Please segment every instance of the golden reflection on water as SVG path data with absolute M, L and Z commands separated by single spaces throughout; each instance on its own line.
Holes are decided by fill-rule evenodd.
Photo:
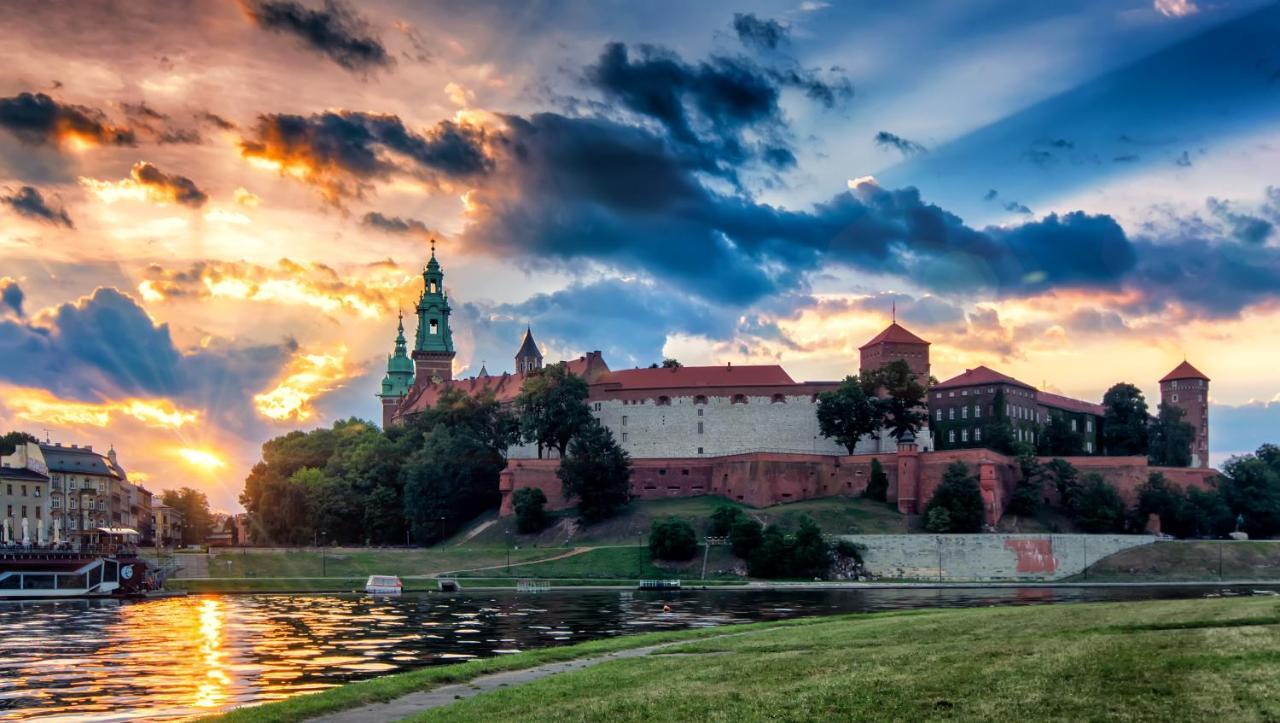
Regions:
M 224 612 L 221 601 L 213 599 L 205 599 L 200 602 L 199 613 L 199 663 L 204 669 L 203 679 L 197 689 L 194 703 L 196 707 L 211 708 L 219 705 L 226 697 L 226 690 L 230 683 L 230 679 L 222 667 L 222 625 Z

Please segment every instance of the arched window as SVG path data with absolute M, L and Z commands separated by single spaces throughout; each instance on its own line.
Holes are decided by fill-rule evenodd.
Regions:
M 787 403 L 786 402 L 785 396 L 782 394 L 774 394 L 771 399 L 771 404 Z
M 709 402 L 705 395 L 695 395 L 693 402 L 696 405 L 705 405 Z
M 438 320 L 433 319 L 429 321 L 429 333 L 433 335 L 438 334 Z
M 670 406 L 671 402 L 670 397 L 666 396 L 659 396 L 656 401 L 656 405 L 661 406 Z
M 747 399 L 746 395 L 742 394 L 736 394 L 732 396 L 731 401 L 732 404 L 747 404 Z

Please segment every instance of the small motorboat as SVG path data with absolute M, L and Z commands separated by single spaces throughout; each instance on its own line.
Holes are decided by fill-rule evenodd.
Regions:
M 397 576 L 377 575 L 370 575 L 367 581 L 365 590 L 367 594 L 381 596 L 399 596 L 403 591 L 403 585 L 401 581 Z

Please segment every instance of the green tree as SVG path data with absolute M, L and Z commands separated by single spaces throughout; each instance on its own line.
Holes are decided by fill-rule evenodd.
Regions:
M 1134 520 L 1136 530 L 1144 529 L 1151 514 L 1159 516 L 1161 532 L 1180 537 L 1189 537 L 1190 519 L 1188 498 L 1182 488 L 1170 482 L 1162 473 L 1152 471 L 1144 483 L 1138 486 Z
M 926 521 L 933 509 L 942 508 L 947 510 L 952 532 L 971 533 L 981 531 L 985 518 L 985 509 L 977 476 L 970 474 L 968 467 L 962 462 L 957 461 L 950 464 L 944 472 L 942 481 L 925 507 Z
M 883 390 L 887 396 L 877 398 L 877 404 L 882 410 L 883 424 L 894 438 L 899 441 L 909 432 L 916 435 L 927 422 L 926 387 L 920 383 L 906 361 L 900 359 L 891 362 L 872 372 L 863 381 L 868 389 Z
M 405 515 L 409 522 L 413 535 L 419 542 L 431 544 L 448 537 L 485 509 L 496 505 L 499 499 L 498 476 L 505 463 L 500 453 L 463 427 L 437 425 L 425 438 L 423 447 L 410 457 L 403 468 Z
M 734 522 L 731 528 L 730 537 L 731 548 L 734 555 L 741 559 L 748 560 L 762 542 L 763 525 L 758 521 L 744 515 Z
M 878 459 L 873 458 L 870 467 L 870 477 L 866 488 L 863 493 L 864 496 L 875 501 L 883 502 L 887 502 L 888 482 L 888 478 L 881 464 Z
M 993 410 L 984 423 L 981 446 L 1005 455 L 1013 455 L 1017 453 L 1017 444 L 1012 423 L 1008 416 L 1007 411 L 1006 393 L 1003 387 L 997 387 L 992 406 Z
M 759 543 L 747 559 L 749 576 L 763 578 L 780 578 L 788 575 L 791 553 L 790 544 L 784 532 L 775 525 L 769 525 L 764 529 Z
M 820 529 L 813 519 L 806 515 L 800 519 L 790 550 L 790 575 L 805 578 L 822 578 L 827 576 L 833 560 L 831 547 L 824 539 Z
M 1006 508 L 1007 514 L 1029 517 L 1037 515 L 1042 502 L 1046 473 L 1045 467 L 1034 454 L 1023 454 L 1018 457 L 1020 475 L 1009 503 Z
M 162 503 L 177 510 L 182 517 L 183 523 L 181 541 L 183 545 L 203 544 L 207 539 L 214 521 L 207 497 L 204 492 L 188 487 L 165 490 L 160 494 Z
M 1223 467 L 1223 474 L 1218 481 L 1218 490 L 1233 519 L 1238 515 L 1244 518 L 1243 530 L 1251 537 L 1263 538 L 1275 536 L 1280 530 L 1280 455 L 1272 455 L 1273 445 L 1265 445 L 1255 454 L 1233 457 Z
M 572 439 L 557 471 L 566 498 L 578 500 L 579 515 L 590 524 L 613 516 L 630 501 L 630 457 L 616 442 L 610 430 L 591 419 Z
M 1142 393 L 1136 386 L 1126 383 L 1117 383 L 1104 394 L 1103 403 L 1105 410 L 1102 427 L 1102 444 L 1106 454 L 1113 456 L 1140 455 L 1144 456 L 1148 455 L 1149 439 L 1148 435 L 1149 417 L 1148 406 Z
M 1124 531 L 1126 508 L 1117 491 L 1097 473 L 1087 473 L 1080 478 L 1078 487 L 1071 495 L 1068 510 L 1075 523 L 1087 533 L 1111 533 Z
M 670 516 L 669 518 L 654 520 L 651 525 L 649 540 L 649 550 L 652 558 L 670 561 L 683 561 L 691 559 L 697 554 L 697 537 L 693 528 L 687 521 Z
M 1234 529 L 1234 517 L 1218 489 L 1203 490 L 1191 487 L 1187 492 L 1186 514 L 1187 514 L 1188 537 L 1207 538 L 1224 536 Z
M 0 456 L 5 456 L 13 454 L 19 444 L 32 443 L 37 443 L 38 439 L 35 436 L 23 431 L 14 430 L 0 437 Z
M 563 459 L 571 440 L 594 420 L 586 403 L 589 390 L 583 379 L 569 372 L 564 364 L 556 364 L 541 370 L 527 378 L 516 400 L 521 437 L 527 442 L 536 444 L 540 459 L 544 449 L 556 449 Z
M 707 534 L 711 537 L 726 537 L 730 535 L 733 525 L 746 517 L 745 513 L 738 507 L 726 504 L 721 504 L 715 508 L 709 517 Z
M 1038 453 L 1043 456 L 1082 456 L 1085 452 L 1085 439 L 1082 433 L 1072 430 L 1067 415 L 1058 411 L 1050 410 L 1048 421 L 1038 435 Z
M 935 533 L 947 533 L 952 532 L 952 523 L 950 514 L 946 508 L 942 507 L 936 507 L 928 511 L 926 518 L 926 523 L 925 527 L 927 531 Z
M 523 534 L 528 534 L 538 532 L 544 529 L 547 521 L 544 508 L 547 502 L 546 496 L 541 489 L 526 487 L 514 491 L 512 495 L 512 503 L 515 513 L 518 531 Z
M 1072 495 L 1079 489 L 1079 472 L 1075 467 L 1065 460 L 1056 458 L 1044 465 L 1041 473 L 1045 481 L 1053 484 L 1058 493 L 1060 505 L 1063 509 L 1069 509 Z
M 864 386 L 863 382 L 856 376 L 847 376 L 836 389 L 818 394 L 817 414 L 821 435 L 834 440 L 846 448 L 850 455 L 854 454 L 855 447 L 863 437 L 874 435 L 883 424 L 885 407 Z
M 1149 460 L 1152 465 L 1174 467 L 1189 467 L 1192 461 L 1191 450 L 1195 434 L 1194 426 L 1184 420 L 1185 411 L 1179 407 L 1161 403 L 1158 408 L 1158 415 L 1150 427 L 1149 442 Z

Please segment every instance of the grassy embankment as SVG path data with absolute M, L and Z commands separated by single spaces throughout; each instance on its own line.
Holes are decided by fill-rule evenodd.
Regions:
M 804 501 L 760 509 L 745 507 L 721 497 L 702 497 L 634 502 L 618 517 L 590 526 L 580 524 L 571 510 L 554 514 L 551 526 L 539 534 L 521 535 L 515 532 L 514 520 L 492 514 L 473 523 L 470 528 L 447 542 L 425 550 L 341 548 L 321 552 L 314 550 L 231 549 L 211 555 L 208 565 L 210 579 L 182 578 L 171 580 L 168 587 L 194 592 L 289 591 L 342 592 L 361 588 L 367 574 L 396 574 L 405 580 L 407 591 L 435 589 L 434 581 L 420 579 L 447 573 L 469 579 L 468 586 L 513 586 L 516 578 L 550 579 L 554 585 L 631 584 L 640 579 L 674 577 L 693 582 L 703 580 L 703 550 L 691 561 L 676 563 L 650 561 L 647 550 L 648 530 L 655 519 L 674 516 L 689 521 L 700 534 L 705 534 L 709 514 L 722 503 L 737 506 L 763 523 L 793 528 L 804 514 L 813 517 L 826 533 L 905 533 L 905 519 L 890 506 L 858 498 L 832 498 Z M 743 565 L 724 546 L 714 546 L 706 557 L 706 582 L 713 585 L 745 581 Z
M 824 618 L 627 637 L 402 673 L 233 713 L 228 720 L 289 721 L 378 701 L 499 670 L 515 669 L 667 640 L 690 640 L 646 656 L 614 661 L 460 701 L 421 719 L 476 720 L 913 720 L 942 717 L 970 720 L 1095 719 L 1143 720 L 1278 719 L 1280 712 L 1280 606 L 1274 598 L 1223 598 L 1217 599 L 919 611 Z
M 1280 580 L 1280 541 L 1206 541 L 1159 542 L 1155 544 L 1132 548 L 1107 557 L 1090 566 L 1087 576 L 1088 581 L 1110 582 L 1246 580 Z M 1084 580 L 1086 575 L 1073 576 L 1072 581 Z

